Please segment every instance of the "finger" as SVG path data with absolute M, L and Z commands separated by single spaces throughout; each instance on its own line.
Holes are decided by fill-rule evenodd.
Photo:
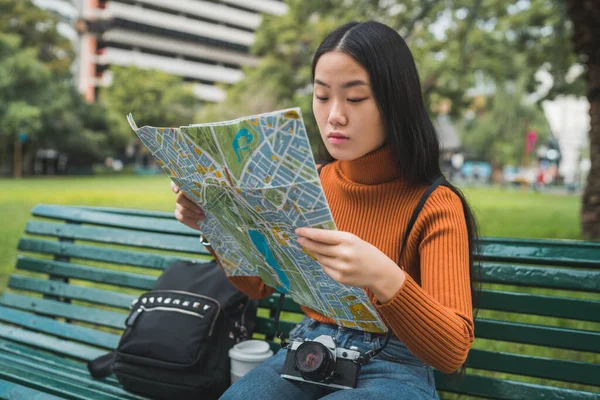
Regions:
M 178 194 L 180 190 L 178 186 L 172 181 L 170 183 L 171 190 L 176 194 Z
M 204 220 L 206 217 L 204 213 L 202 212 L 197 212 L 194 210 L 185 207 L 180 204 L 176 203 L 176 209 L 184 218 L 193 220 L 198 221 Z
M 348 234 L 345 232 L 314 228 L 306 227 L 296 228 L 295 233 L 298 235 L 312 240 L 318 242 L 329 244 L 338 244 L 342 243 L 346 239 Z
M 178 220 L 185 225 L 191 228 L 196 230 L 200 230 L 199 223 L 198 219 L 194 219 L 188 218 L 181 214 L 179 210 L 175 210 L 174 214 L 175 214 L 176 219 Z
M 297 241 L 302 246 L 315 256 L 320 255 L 331 257 L 336 257 L 336 245 L 327 244 L 309 239 L 305 237 L 299 237 Z
M 176 204 L 178 204 L 185 208 L 186 208 L 193 211 L 197 213 L 203 214 L 203 210 L 191 200 L 188 198 L 184 192 L 180 192 L 177 196 L 176 200 Z

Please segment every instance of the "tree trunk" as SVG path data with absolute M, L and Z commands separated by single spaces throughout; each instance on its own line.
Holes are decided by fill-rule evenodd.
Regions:
M 587 96 L 590 106 L 591 125 L 589 134 L 591 167 L 583 197 L 581 214 L 582 232 L 585 239 L 600 239 L 600 22 L 600 0 L 567 0 L 567 8 L 569 16 L 573 24 L 574 32 L 573 39 L 575 50 L 586 58 L 588 91 Z
M 590 144 L 590 153 L 591 165 L 583 198 L 581 217 L 583 236 L 588 239 L 600 239 L 600 64 L 597 63 L 592 65 L 588 62 L 588 81 L 590 90 L 589 94 L 591 125 L 589 134 Z

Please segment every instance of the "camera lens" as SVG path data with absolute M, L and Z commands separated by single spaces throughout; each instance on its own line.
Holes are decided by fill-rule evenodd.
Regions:
M 300 373 L 305 379 L 313 381 L 324 381 L 331 377 L 331 375 L 335 368 L 335 362 L 331 353 L 323 344 L 313 341 L 305 342 L 300 345 L 294 355 L 295 364 Z

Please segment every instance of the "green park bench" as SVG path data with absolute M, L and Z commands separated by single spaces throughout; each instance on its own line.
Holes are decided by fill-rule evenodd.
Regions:
M 139 294 L 150 289 L 159 273 L 176 260 L 193 259 L 199 262 L 209 260 L 208 253 L 199 242 L 198 232 L 183 226 L 169 213 L 124 209 L 51 205 L 37 205 L 32 212 L 34 218 L 27 225 L 18 245 L 17 267 L 0 299 L 0 398 L 21 399 L 67 398 L 72 399 L 134 399 L 141 398 L 123 390 L 114 377 L 95 381 L 89 375 L 84 363 L 116 347 L 131 302 Z M 463 398 L 467 395 L 486 398 L 513 399 L 600 399 L 600 243 L 574 241 L 480 238 L 481 281 L 483 286 L 480 311 L 476 324 L 476 342 L 469 356 L 467 372 L 463 379 L 435 372 L 438 388 L 443 398 Z M 258 337 L 274 340 L 273 317 L 278 298 L 274 296 L 260 301 Z M 286 299 L 283 328 L 289 330 L 299 318 L 300 307 Z

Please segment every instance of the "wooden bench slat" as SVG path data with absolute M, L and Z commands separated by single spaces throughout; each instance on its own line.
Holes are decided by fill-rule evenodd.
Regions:
M 104 388 L 97 384 L 95 385 L 91 382 L 83 382 L 79 379 L 66 378 L 62 376 L 44 371 L 38 368 L 26 367 L 16 364 L 8 364 L 0 362 L 0 377 L 5 377 L 10 380 L 14 380 L 21 384 L 26 384 L 35 389 L 44 391 L 67 399 L 88 400 L 117 400 L 125 398 L 130 398 L 124 390 L 122 394 L 110 392 L 116 392 L 117 388 L 112 388 L 108 385 Z
M 135 232 L 123 229 L 79 225 L 51 222 L 33 221 L 29 221 L 26 226 L 26 233 L 45 236 L 49 236 L 76 240 L 80 240 L 129 246 L 182 252 L 208 255 L 209 253 L 200 242 L 199 235 L 195 237 L 179 235 L 173 235 L 139 231 Z
M 85 375 L 89 374 L 86 366 L 82 361 L 78 361 L 68 358 L 40 349 L 14 342 L 2 339 L 0 339 L 0 351 L 5 354 L 10 354 L 23 359 L 27 359 L 50 366 L 58 367 L 76 374 L 84 373 Z M 107 377 L 108 380 L 113 379 L 116 383 L 116 378 L 112 377 Z
M 600 322 L 600 301 L 585 300 L 570 298 L 531 294 L 529 293 L 505 292 L 494 290 L 481 290 L 480 304 L 479 308 L 512 312 L 524 314 L 530 314 L 563 318 L 596 322 Z
M 547 386 L 505 379 L 501 379 L 468 374 L 462 379 L 445 375 L 438 371 L 434 371 L 436 384 L 438 391 L 444 391 L 488 398 L 506 400 L 530 400 L 534 399 L 555 400 L 598 400 L 598 394 L 584 391 Z
M 131 215 L 147 217 L 160 218 L 171 220 L 175 218 L 173 212 L 169 212 L 149 210 L 142 209 L 120 208 L 113 207 L 93 206 L 80 206 L 80 208 L 94 211 L 98 211 L 121 215 Z
M 120 329 L 124 329 L 124 324 L 127 314 L 114 312 L 91 307 L 77 305 L 51 300 L 20 295 L 13 293 L 5 293 L 0 300 L 0 304 L 19 309 L 26 310 L 50 316 L 62 317 L 67 319 L 90 323 L 102 326 Z
M 18 328 L 0 324 L 0 338 L 47 350 L 70 357 L 86 361 L 94 359 L 106 353 L 106 351 L 54 337 L 39 333 L 33 332 Z
M 98 210 L 94 210 L 76 207 L 49 205 L 40 205 L 33 209 L 32 214 L 36 216 L 73 222 L 104 226 L 117 227 L 130 229 L 136 231 L 146 231 L 164 233 L 169 233 L 186 236 L 199 237 L 199 232 L 188 227 L 182 224 L 173 217 L 169 219 L 127 214 L 116 214 Z
M 513 262 L 543 265 L 581 267 L 600 269 L 600 243 L 575 241 L 571 240 L 549 240 L 498 238 L 479 238 L 480 254 L 478 258 L 490 261 Z
M 0 306 L 0 320 L 12 324 L 34 331 L 40 332 L 67 339 L 83 343 L 108 349 L 114 349 L 118 344 L 120 336 L 113 334 L 86 327 L 59 321 L 20 310 Z
M 21 238 L 18 245 L 19 251 L 24 251 L 64 257 L 71 257 L 86 260 L 149 268 L 163 270 L 178 261 L 187 261 L 200 263 L 209 261 L 211 259 L 201 256 L 198 256 L 203 258 L 191 258 L 180 256 L 175 256 L 156 254 L 140 251 L 116 249 L 68 242 L 62 242 L 33 238 Z
M 481 265 L 481 274 L 480 281 L 487 283 L 496 283 L 509 284 L 533 287 L 561 289 L 583 291 L 600 292 L 600 271 L 582 270 L 563 268 L 545 268 L 532 266 L 485 263 Z
M 266 308 L 272 310 L 276 310 L 278 306 L 279 302 L 279 293 L 274 293 L 274 294 L 266 298 L 259 300 L 259 307 Z M 289 297 L 285 297 L 284 300 L 281 311 L 291 312 L 302 313 L 300 306 L 296 303 Z
M 475 321 L 475 331 L 478 338 L 492 339 L 513 342 L 537 345 L 558 348 L 581 351 L 600 353 L 600 332 L 579 330 L 546 326 L 485 319 L 480 318 Z
M 25 270 L 33 272 L 45 273 L 56 276 L 84 280 L 94 282 L 116 285 L 122 287 L 146 290 L 151 289 L 156 281 L 156 277 L 141 274 L 111 270 L 81 265 L 50 260 L 40 259 L 31 257 L 17 256 L 17 262 L 16 269 Z
M 600 364 L 595 364 L 580 362 L 538 357 L 533 356 L 490 351 L 478 349 L 472 349 L 469 353 L 467 362 L 467 366 L 471 368 L 482 369 L 548 379 L 588 385 L 600 385 Z
M 131 303 L 137 296 L 129 294 L 88 287 L 78 286 L 58 281 L 44 280 L 28 277 L 16 275 L 12 275 L 9 280 L 8 287 L 14 289 L 23 290 L 75 300 L 80 300 L 101 305 L 110 306 L 127 309 L 130 307 Z
M 6 399 L 17 400 L 60 400 L 64 398 L 59 397 L 46 393 L 2 379 L 0 379 L 0 398 Z
M 61 383 L 74 384 L 78 384 L 90 390 L 93 395 L 97 395 L 119 396 L 120 399 L 141 399 L 142 397 L 130 393 L 126 391 L 118 385 L 116 385 L 111 381 L 94 379 L 88 374 L 73 374 L 71 371 L 60 368 L 55 368 L 42 364 L 38 364 L 26 358 L 15 357 L 14 355 L 8 355 L 0 354 L 0 364 L 9 365 L 24 371 L 32 371 L 37 374 L 50 377 Z
M 57 368 L 72 374 L 82 375 L 88 378 L 89 372 L 85 363 L 81 361 L 77 361 L 54 354 L 44 350 L 38 349 L 25 345 L 0 339 L 0 350 L 5 353 L 21 359 L 25 359 L 35 363 L 42 364 L 51 368 Z M 108 382 L 114 385 L 119 385 L 118 381 L 114 375 L 103 378 L 103 382 Z

